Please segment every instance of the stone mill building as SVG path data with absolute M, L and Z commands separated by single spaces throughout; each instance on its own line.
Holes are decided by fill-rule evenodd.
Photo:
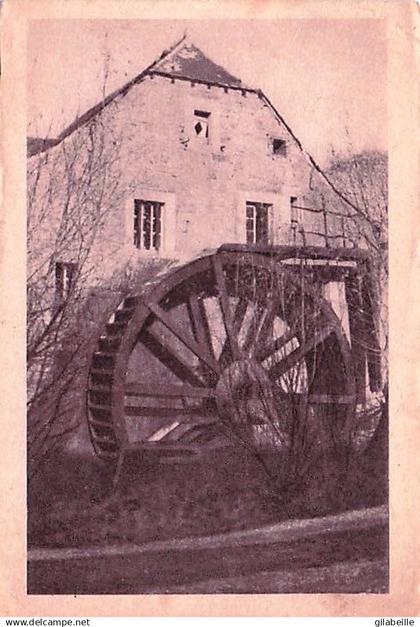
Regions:
M 348 246 L 343 221 L 324 212 L 318 190 L 327 184 L 321 171 L 264 92 L 249 86 L 210 59 L 193 44 L 183 39 L 121 88 L 107 95 L 53 139 L 28 138 L 28 237 L 28 263 L 30 316 L 34 317 L 27 342 L 35 348 L 29 366 L 28 390 L 35 393 L 41 376 L 65 367 L 73 352 L 74 328 L 88 323 L 87 337 L 97 337 L 97 327 L 108 302 L 112 310 L 121 297 L 121 276 L 129 285 L 134 270 L 175 261 L 182 264 L 222 244 Z M 90 293 L 87 307 L 62 328 L 62 338 L 48 344 L 47 351 L 60 344 L 59 351 L 52 352 L 47 361 L 41 349 L 57 310 L 57 305 L 67 298 L 83 265 L 83 291 Z M 325 294 L 346 324 L 343 293 L 335 285 L 325 285 Z M 83 384 L 77 383 L 79 402 L 83 402 Z M 76 407 L 74 394 L 70 403 L 70 412 Z
M 194 45 L 182 41 L 128 83 L 81 116 L 55 139 L 29 141 L 29 153 L 54 152 L 78 135 L 91 139 L 103 131 L 101 139 L 108 153 L 115 148 L 118 152 L 118 182 L 121 193 L 99 238 L 99 260 L 104 272 L 125 261 L 155 258 L 187 260 L 205 249 L 214 248 L 225 242 L 260 244 L 301 244 L 304 229 L 306 244 L 325 245 L 323 225 L 314 224 L 314 215 L 299 209 L 312 201 L 311 185 L 315 172 L 314 164 L 275 107 L 261 90 L 245 86 L 240 80 L 208 58 Z

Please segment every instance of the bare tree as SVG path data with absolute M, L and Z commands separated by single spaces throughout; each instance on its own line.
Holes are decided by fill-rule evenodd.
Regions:
M 368 392 L 363 400 L 359 399 L 357 428 L 354 437 L 356 448 L 358 440 L 362 447 L 367 444 L 379 423 L 387 432 L 387 400 L 388 378 L 387 366 L 388 340 L 388 199 L 387 173 L 388 169 L 387 154 L 377 151 L 366 151 L 355 154 L 350 148 L 345 154 L 332 153 L 329 167 L 312 181 L 312 194 L 307 201 L 317 212 L 312 214 L 316 232 L 327 246 L 359 247 L 369 252 L 369 262 L 365 267 L 364 275 L 360 275 L 347 297 L 351 299 L 353 309 L 363 308 L 363 312 L 359 319 L 359 329 L 352 339 L 353 353 L 359 352 L 363 357 L 356 363 L 356 375 L 360 383 L 365 377 L 365 355 L 367 359 L 370 391 L 366 382 L 362 384 Z
M 294 492 L 307 480 L 314 460 L 321 458 L 321 471 L 324 475 L 327 498 L 333 501 L 344 487 L 360 428 L 367 427 L 371 434 L 381 415 L 386 415 L 386 357 L 388 341 L 387 315 L 388 244 L 387 157 L 379 152 L 367 151 L 360 154 L 344 156 L 334 155 L 329 168 L 321 177 L 313 176 L 312 191 L 296 208 L 299 218 L 292 227 L 298 226 L 299 240 L 295 237 L 295 244 L 318 243 L 327 247 L 359 247 L 369 251 L 370 261 L 357 286 L 364 310 L 359 321 L 358 336 L 351 339 L 354 351 L 360 348 L 376 368 L 376 391 L 380 391 L 381 405 L 367 418 L 367 408 L 360 407 L 357 416 L 349 414 L 345 417 L 339 407 L 313 405 L 308 399 L 318 385 L 333 384 L 330 365 L 337 362 L 337 346 L 327 342 L 321 348 L 310 352 L 279 377 L 275 384 L 262 381 L 257 371 L 247 375 L 253 381 L 255 402 L 241 401 L 240 382 L 244 375 L 233 370 L 226 394 L 228 410 L 225 414 L 231 434 L 243 443 L 265 467 L 278 493 Z M 300 312 L 296 306 L 295 322 L 304 332 L 293 336 L 293 324 L 278 330 L 273 325 L 266 339 L 282 347 L 270 356 L 273 364 L 264 364 L 269 370 L 275 371 L 277 363 L 292 361 L 290 357 L 309 337 L 322 333 L 319 312 Z M 288 298 L 284 282 L 280 281 L 274 292 L 264 289 L 265 307 L 268 311 L 274 303 Z M 257 337 L 262 318 L 257 306 L 247 325 Z M 381 360 L 383 384 L 379 383 L 378 371 Z M 319 370 L 327 365 L 327 381 Z M 291 339 L 283 344 L 281 338 L 289 334 Z M 307 324 L 308 315 L 312 320 Z
M 97 324 L 95 306 L 91 296 L 92 289 L 101 285 L 97 266 L 100 241 L 109 216 L 121 203 L 125 191 L 120 186 L 119 155 L 119 143 L 100 113 L 61 142 L 47 141 L 38 146 L 41 150 L 28 159 L 27 228 L 28 269 L 27 274 L 27 347 L 28 463 L 30 476 L 35 473 L 47 452 L 61 443 L 64 437 L 78 426 L 88 350 L 93 324 Z M 112 242 L 107 242 L 108 249 L 112 247 Z
M 356 154 L 332 154 L 330 164 L 326 172 L 327 179 L 332 183 L 333 188 L 325 185 L 316 185 L 314 199 L 319 198 L 318 202 L 327 214 L 327 235 L 330 239 L 330 243 L 347 246 L 357 246 L 368 250 L 371 258 L 370 274 L 379 307 L 377 322 L 378 326 L 377 331 L 381 341 L 381 348 L 385 355 L 388 346 L 387 315 L 388 247 L 388 187 L 387 183 L 388 165 L 386 154 L 378 151 L 366 151 Z
M 353 227 L 358 235 L 360 241 L 364 241 L 371 255 L 373 264 L 372 268 L 376 291 L 380 302 L 381 314 L 378 322 L 382 327 L 377 329 L 383 341 L 382 349 L 385 353 L 388 348 L 388 333 L 387 326 L 388 308 L 387 304 L 388 262 L 388 166 L 386 154 L 372 151 L 353 156 L 348 159 L 336 159 L 330 169 L 330 173 L 340 187 L 346 190 L 346 193 L 353 197 L 355 203 L 359 209 L 359 215 L 353 217 Z
M 313 288 L 313 280 L 304 267 L 287 268 L 274 259 L 269 269 L 255 265 L 253 256 L 244 254 L 235 278 L 230 281 L 230 307 L 237 336 L 237 351 L 241 358 L 234 360 L 231 353 L 230 339 L 226 336 L 216 298 L 209 298 L 207 312 L 215 354 L 224 371 L 216 389 L 216 394 L 221 427 L 227 438 L 245 448 L 263 468 L 269 481 L 273 495 L 286 503 L 289 498 L 300 493 L 316 469 L 318 489 L 330 504 L 339 496 L 348 468 L 350 452 L 350 429 L 352 410 L 350 405 L 337 409 L 337 405 L 322 406 L 323 398 L 346 395 L 345 373 L 341 365 L 340 347 L 331 330 L 336 318 Z

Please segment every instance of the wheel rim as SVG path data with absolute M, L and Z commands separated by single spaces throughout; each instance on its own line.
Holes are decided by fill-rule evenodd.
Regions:
M 238 415 L 248 415 L 248 425 L 242 420 L 241 429 L 247 427 L 251 438 L 263 433 L 261 423 L 268 423 L 273 433 L 274 411 L 278 418 L 274 431 L 279 442 L 287 439 L 293 407 L 315 407 L 323 413 L 340 415 L 340 433 L 347 439 L 354 405 L 354 385 L 350 349 L 339 321 L 329 305 L 303 277 L 259 254 L 217 253 L 187 265 L 168 276 L 156 286 L 133 300 L 130 312 L 121 309 L 121 331 L 116 340 L 113 352 L 96 357 L 95 371 L 103 374 L 102 405 L 108 421 L 103 422 L 102 441 L 98 441 L 97 431 L 98 413 L 91 409 L 98 388 L 97 379 L 90 377 L 89 400 L 89 423 L 96 451 L 103 456 L 115 457 L 119 449 L 135 442 L 143 448 L 188 448 L 218 445 L 226 438 L 226 426 L 238 435 Z M 263 396 L 255 404 L 255 384 Z M 252 423 L 252 415 L 261 414 L 261 403 L 265 411 Z M 104 447 L 104 436 L 112 443 Z

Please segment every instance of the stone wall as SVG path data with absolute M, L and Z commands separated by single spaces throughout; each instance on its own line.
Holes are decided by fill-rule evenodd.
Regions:
M 287 128 L 280 122 L 267 102 L 257 93 L 205 85 L 155 76 L 149 77 L 116 99 L 87 123 L 49 151 L 50 157 L 44 165 L 39 194 L 46 203 L 40 239 L 35 235 L 41 255 L 48 260 L 50 247 L 55 245 L 70 191 L 78 219 L 85 220 L 85 208 L 89 203 L 89 211 L 104 211 L 84 271 L 85 288 L 104 289 L 117 293 L 121 285 L 154 258 L 175 259 L 185 263 L 205 249 L 214 248 L 226 242 L 246 243 L 246 200 L 271 204 L 270 241 L 274 244 L 293 244 L 290 218 L 290 198 L 295 196 L 302 205 L 308 202 L 313 169 Z M 162 247 L 159 251 L 138 250 L 133 243 L 134 198 L 163 203 Z M 208 137 L 197 135 L 194 129 L 198 119 L 194 111 L 208 112 Z M 102 319 L 106 312 L 107 295 L 95 299 L 99 332 Z M 57 252 L 57 261 L 73 261 L 72 249 L 80 249 L 74 239 L 72 246 Z M 310 224 L 319 214 L 300 213 L 307 230 L 319 231 L 319 225 Z M 274 138 L 286 141 L 285 150 L 273 155 L 272 142 Z M 48 189 L 50 179 L 44 172 L 56 167 L 55 186 L 52 195 Z M 90 183 L 86 173 L 92 153 L 94 157 Z M 322 245 L 323 241 L 308 238 L 306 243 Z M 69 156 L 75 157 L 74 162 L 68 170 Z M 37 263 L 37 255 L 32 255 L 30 263 Z M 76 402 L 75 411 L 81 411 Z
M 203 249 L 216 247 L 225 242 L 246 242 L 245 205 L 247 200 L 267 203 L 273 205 L 269 237 L 273 243 L 291 243 L 290 216 L 290 196 L 303 198 L 309 187 L 310 166 L 286 128 L 280 124 L 269 107 L 256 93 L 212 87 L 159 77 L 153 77 L 134 87 L 105 110 L 103 114 L 105 128 L 112 128 L 113 141 L 120 143 L 120 163 L 122 183 L 127 192 L 123 206 L 117 207 L 103 235 L 106 240 L 118 241 L 119 257 L 134 259 L 156 253 L 136 250 L 133 244 L 133 214 L 134 198 L 163 202 L 163 240 L 160 256 L 187 260 Z M 194 130 L 195 110 L 209 112 L 209 138 L 198 137 Z M 272 138 L 286 140 L 286 156 L 272 154 Z
M 109 187 L 116 186 L 115 199 L 109 198 L 104 225 L 98 235 L 91 258 L 97 283 L 108 279 L 116 270 L 128 263 L 136 265 L 143 257 L 157 256 L 188 261 L 205 248 L 214 248 L 225 242 L 246 242 L 245 211 L 246 200 L 271 204 L 269 237 L 273 244 L 293 244 L 291 225 L 290 197 L 298 197 L 298 204 L 308 204 L 313 169 L 289 132 L 259 93 L 229 89 L 154 76 L 148 77 L 115 100 L 87 123 L 50 151 L 53 155 L 65 151 L 66 144 L 76 143 L 88 151 L 91 141 L 104 142 L 104 168 L 94 175 L 108 179 Z M 162 245 L 159 252 L 136 249 L 133 242 L 133 222 L 134 202 L 135 198 L 163 202 Z M 196 110 L 208 113 L 209 137 L 197 136 L 194 130 Z M 318 215 L 300 211 L 299 218 L 308 232 L 322 230 Z M 272 143 L 273 137 L 286 142 L 285 154 L 273 154 Z M 66 194 L 55 192 L 58 215 L 62 209 Z M 323 245 L 322 239 L 308 236 L 306 243 Z M 57 218 L 51 215 L 51 224 Z

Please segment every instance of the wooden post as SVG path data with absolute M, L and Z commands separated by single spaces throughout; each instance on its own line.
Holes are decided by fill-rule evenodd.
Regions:
M 364 325 L 364 315 L 362 297 L 362 280 L 359 273 L 351 273 L 345 280 L 346 299 L 348 308 L 350 336 L 356 384 L 357 403 L 366 403 L 366 355 Z
M 328 249 L 330 246 L 329 238 L 328 233 L 328 229 L 327 212 L 325 204 L 324 196 L 322 195 L 321 194 L 322 208 L 324 227 L 324 232 L 325 244 Z
M 125 448 L 123 447 L 122 446 L 119 452 L 116 464 L 115 472 L 114 474 L 112 483 L 113 491 L 114 493 L 117 489 L 118 485 L 121 474 L 123 464 L 125 455 Z
M 363 277 L 362 290 L 363 307 L 365 315 L 365 340 L 367 348 L 367 360 L 370 390 L 373 392 L 381 391 L 382 383 L 381 353 L 378 327 L 379 315 L 378 295 L 372 277 L 374 273 L 370 263 L 366 263 L 366 271 Z
M 346 244 L 345 227 L 344 216 L 342 216 L 341 219 L 342 238 L 342 242 L 343 248 L 346 248 Z

